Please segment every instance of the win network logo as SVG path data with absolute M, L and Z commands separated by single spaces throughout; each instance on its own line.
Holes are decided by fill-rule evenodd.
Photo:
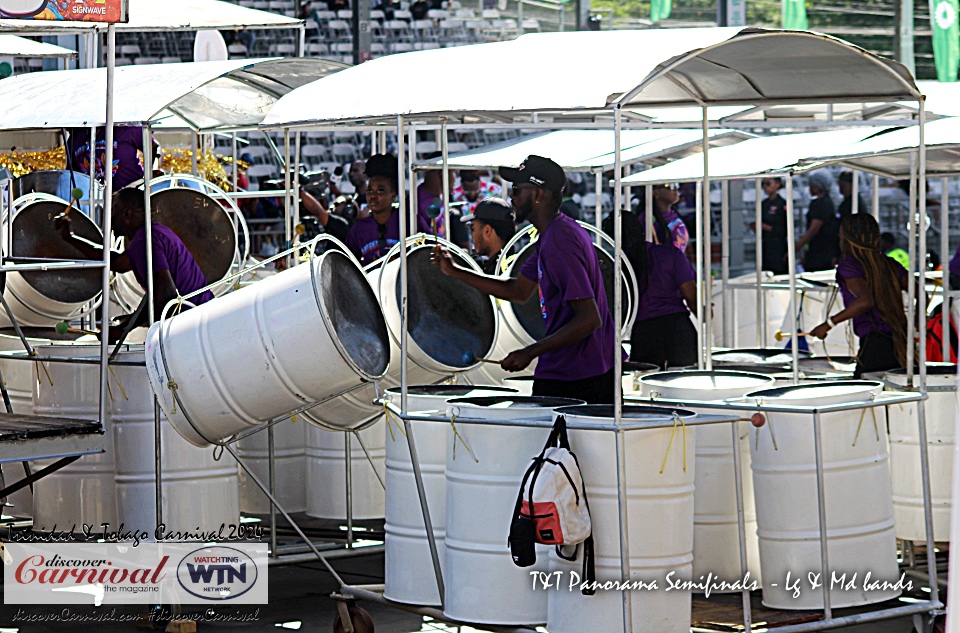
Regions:
M 259 573 L 256 561 L 243 551 L 235 548 L 223 546 L 208 546 L 191 552 L 182 558 L 177 569 L 177 578 L 182 588 L 193 596 L 205 601 L 234 601 L 248 593 L 258 585 Z M 261 587 L 265 592 L 265 579 Z

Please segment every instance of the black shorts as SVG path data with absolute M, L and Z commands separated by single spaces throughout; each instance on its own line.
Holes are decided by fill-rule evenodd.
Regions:
M 598 376 L 577 380 L 537 379 L 533 381 L 532 395 L 536 396 L 573 398 L 585 401 L 588 404 L 613 404 L 615 384 L 614 377 L 614 369 L 608 372 Z
M 853 377 L 858 379 L 865 373 L 885 371 L 901 367 L 901 363 L 897 359 L 894 342 L 892 336 L 884 333 L 874 331 L 861 338 L 857 364 Z
M 631 334 L 631 361 L 654 364 L 663 369 L 688 366 L 697 364 L 697 333 L 687 311 L 655 317 L 635 322 Z

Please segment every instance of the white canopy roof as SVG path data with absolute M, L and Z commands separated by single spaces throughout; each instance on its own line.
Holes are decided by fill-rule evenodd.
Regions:
M 341 121 L 394 122 L 397 115 L 406 115 L 413 121 L 463 120 L 528 121 L 530 113 L 554 113 L 554 123 L 572 115 L 581 120 L 603 114 L 609 121 L 611 103 L 618 102 L 629 108 L 679 106 L 906 100 L 920 96 L 906 68 L 830 36 L 804 32 L 727 28 L 699 28 L 529 34 L 511 41 L 406 53 L 382 57 L 292 92 L 276 105 L 262 124 L 268 128 Z M 453 76 L 466 67 L 481 67 L 511 74 L 506 90 L 432 89 L 423 78 Z M 375 85 L 376 99 L 369 95 Z
M 821 153 L 827 148 L 848 146 L 887 128 L 877 127 L 858 127 L 858 128 L 773 136 L 750 139 L 734 145 L 709 151 L 710 179 L 715 180 L 724 180 L 761 177 L 765 175 L 777 175 L 814 168 L 818 164 L 809 164 L 801 168 L 796 166 L 801 159 Z M 624 178 L 623 185 L 654 184 L 669 182 L 698 180 L 703 178 L 703 160 L 701 155 L 689 157 Z
M 346 64 L 315 58 L 232 60 L 176 64 L 134 65 L 117 68 L 115 74 L 115 120 L 118 125 L 137 125 L 174 116 L 183 120 L 185 126 L 200 131 L 224 131 L 255 127 L 277 99 L 298 87 L 345 68 Z M 0 81 L 0 130 L 73 127 L 105 125 L 106 68 L 32 73 Z
M 613 130 L 563 130 L 542 133 L 507 141 L 465 152 L 449 155 L 448 165 L 453 168 L 489 168 L 503 165 L 516 166 L 530 154 L 550 157 L 567 171 L 599 171 L 613 168 L 615 142 Z M 621 136 L 622 149 L 621 156 L 624 165 L 637 162 L 658 163 L 700 152 L 703 131 L 674 129 L 624 130 Z M 711 147 L 725 146 L 750 138 L 746 133 L 732 130 L 710 130 Z M 442 160 L 438 158 L 418 163 L 415 167 L 420 169 L 441 168 Z
M 916 125 L 880 133 L 845 147 L 841 146 L 830 152 L 816 154 L 801 162 L 838 162 L 849 167 L 896 179 L 910 178 L 911 169 L 911 156 L 916 157 L 919 149 L 919 130 Z M 928 177 L 960 175 L 960 118 L 951 117 L 930 122 L 925 125 L 926 173 Z
M 37 58 L 41 57 L 52 58 L 71 58 L 76 56 L 76 52 L 67 48 L 45 43 L 38 42 L 21 37 L 10 35 L 0 35 L 0 56 L 6 56 L 26 58 Z
M 300 26 L 304 21 L 277 14 L 253 9 L 220 0 L 129 0 L 129 22 L 115 24 L 116 32 L 176 31 L 210 29 L 277 28 L 292 28 Z M 20 20 L 0 20 L 0 32 L 24 34 L 48 34 L 105 29 L 107 25 L 87 22 Z

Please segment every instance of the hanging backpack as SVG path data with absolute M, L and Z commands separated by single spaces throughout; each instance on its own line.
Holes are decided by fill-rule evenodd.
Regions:
M 569 561 L 576 560 L 580 543 L 584 543 L 583 576 L 589 584 L 595 579 L 594 550 L 590 512 L 579 466 L 575 455 L 570 450 L 565 418 L 561 415 L 557 419 L 542 452 L 532 462 L 524 475 L 513 514 L 508 542 L 516 566 L 526 567 L 536 563 L 535 543 L 554 545 L 558 557 Z M 577 546 L 571 556 L 565 555 L 561 548 L 570 545 Z M 592 595 L 594 590 L 584 589 L 584 595 Z

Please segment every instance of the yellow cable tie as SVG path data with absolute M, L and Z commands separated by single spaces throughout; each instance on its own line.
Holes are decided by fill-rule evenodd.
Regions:
M 480 462 L 466 441 L 456 428 L 455 423 L 457 416 L 455 414 L 451 416 L 451 426 L 454 432 L 453 449 L 453 459 L 456 460 L 456 451 L 457 439 L 459 438 L 464 447 L 477 464 Z
M 178 385 L 173 379 L 169 379 L 167 385 L 168 389 L 172 392 L 173 400 L 173 406 L 171 411 L 171 415 L 175 415 L 177 411 L 176 410 L 177 401 L 176 396 L 176 392 L 178 389 Z
M 115 374 L 113 368 L 108 365 L 108 369 L 111 375 L 117 383 L 120 391 L 125 401 L 126 400 L 130 400 L 126 393 L 120 381 Z M 108 384 L 109 387 L 109 381 Z
M 672 445 L 673 440 L 676 432 L 677 424 L 677 416 L 674 417 L 674 422 L 663 461 L 659 474 L 663 475 Z
M 855 447 L 857 442 L 862 425 L 867 409 L 862 409 L 860 418 L 853 442 L 852 447 Z

